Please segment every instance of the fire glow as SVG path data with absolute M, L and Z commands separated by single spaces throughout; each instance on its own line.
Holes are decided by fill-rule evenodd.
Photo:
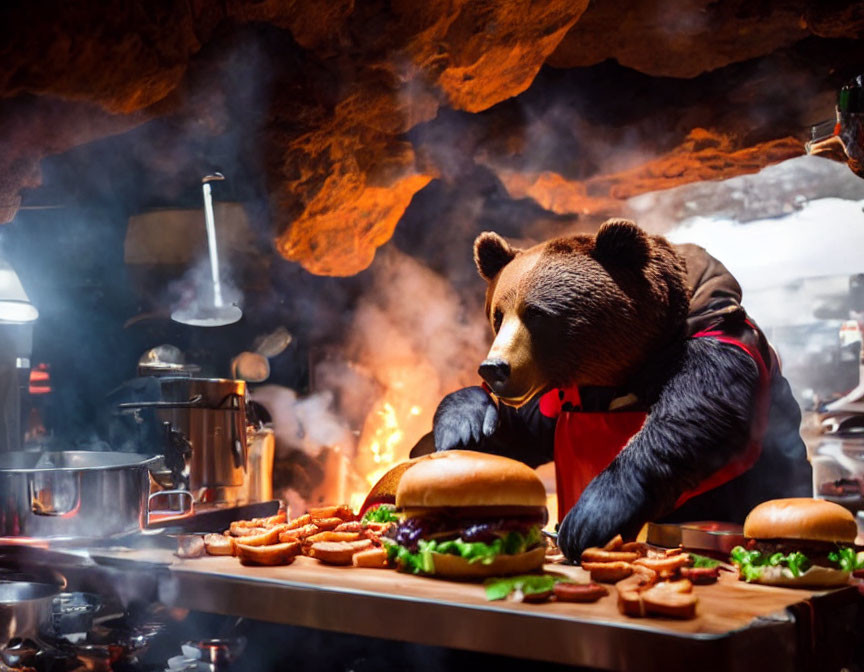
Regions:
M 340 405 L 338 409 L 355 431 L 356 441 L 352 441 L 345 486 L 341 491 L 350 497 L 339 500 L 359 507 L 372 486 L 394 466 L 408 459 L 411 450 L 432 428 L 433 415 L 441 400 L 450 392 L 477 383 L 476 367 L 488 350 L 488 329 L 477 301 L 478 295 L 456 289 L 445 274 L 394 248 L 380 254 L 372 268 L 373 280 L 357 303 L 342 349 L 342 364 L 337 358 L 320 365 L 316 377 L 318 389 L 332 388 Z
M 350 504 L 355 510 L 359 509 L 369 489 L 396 464 L 408 459 L 410 450 L 431 426 L 431 411 L 427 410 L 428 406 L 418 402 L 418 390 L 423 390 L 422 379 L 424 367 L 408 366 L 395 366 L 386 377 L 390 382 L 384 393 L 375 403 L 365 420 L 358 444 L 354 465 L 358 474 L 362 477 L 365 489 L 350 494 Z

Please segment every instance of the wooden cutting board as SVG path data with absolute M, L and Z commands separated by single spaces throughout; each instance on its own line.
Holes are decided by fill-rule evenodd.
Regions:
M 454 582 L 399 573 L 392 570 L 326 566 L 311 558 L 298 557 L 292 565 L 276 567 L 243 567 L 235 557 L 177 558 L 170 550 L 117 551 L 95 559 L 126 571 L 143 571 L 158 576 L 160 600 L 166 604 L 195 610 L 351 634 L 614 670 L 680 672 L 743 672 L 761 664 L 765 669 L 813 670 L 820 639 L 815 626 L 833 629 L 819 614 L 838 614 L 858 597 L 855 588 L 821 592 L 745 584 L 728 575 L 715 585 L 694 587 L 699 600 L 696 619 L 682 621 L 659 618 L 630 618 L 618 613 L 614 586 L 609 586 L 610 595 L 593 604 L 558 603 L 530 604 L 486 600 L 482 584 Z M 577 567 L 550 565 L 545 568 L 587 582 L 587 573 Z
M 245 567 L 232 557 L 205 557 L 191 560 L 175 560 L 170 567 L 173 572 L 225 577 L 245 578 L 279 585 L 306 586 L 317 589 L 358 591 L 375 595 L 436 602 L 530 613 L 537 616 L 598 620 L 631 625 L 635 624 L 671 632 L 721 634 L 747 627 L 757 619 L 777 616 L 791 605 L 804 602 L 821 593 L 807 590 L 779 588 L 749 584 L 736 580 L 727 572 L 717 584 L 693 587 L 699 599 L 697 618 L 684 621 L 662 618 L 646 618 L 636 619 L 622 615 L 617 608 L 615 587 L 610 585 L 610 595 L 593 604 L 562 603 L 552 602 L 537 605 L 504 601 L 488 602 L 482 584 L 448 581 L 405 574 L 390 570 L 328 566 L 310 558 L 299 556 L 292 565 L 280 567 Z M 578 567 L 547 565 L 546 571 L 567 575 L 579 581 L 588 581 L 588 573 Z

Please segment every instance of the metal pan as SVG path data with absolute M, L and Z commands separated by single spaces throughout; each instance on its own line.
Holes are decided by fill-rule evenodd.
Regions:
M 649 523 L 646 542 L 650 544 L 670 548 L 681 546 L 688 550 L 703 551 L 728 556 L 730 552 L 735 546 L 743 545 L 745 541 L 742 526 L 736 524 L 711 521 L 696 522 L 680 524 L 663 524 Z

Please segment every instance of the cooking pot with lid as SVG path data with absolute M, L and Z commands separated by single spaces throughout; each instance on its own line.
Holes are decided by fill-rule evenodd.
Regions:
M 156 440 L 148 437 L 157 436 L 167 424 L 173 432 L 182 434 L 191 446 L 183 487 L 190 489 L 199 503 L 234 502 L 241 497 L 247 468 L 246 382 L 241 380 L 201 378 L 181 376 L 161 376 L 135 379 L 124 387 L 125 401 L 115 404 L 119 418 L 132 419 L 125 426 L 138 432 L 138 445 L 146 445 Z M 165 440 L 158 440 L 156 450 L 165 445 Z M 174 453 L 169 447 L 161 452 Z

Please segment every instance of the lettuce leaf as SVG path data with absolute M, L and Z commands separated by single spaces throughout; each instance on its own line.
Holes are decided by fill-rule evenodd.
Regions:
M 731 560 L 738 565 L 742 575 L 748 581 L 758 578 L 765 567 L 779 566 L 788 568 L 794 577 L 798 577 L 810 568 L 811 562 L 803 553 L 795 552 L 785 555 L 780 552 L 768 555 L 756 550 L 749 551 L 738 545 L 731 552 Z M 838 547 L 835 551 L 831 551 L 828 555 L 828 559 L 840 569 L 849 572 L 864 568 L 864 552 L 856 552 L 854 548 L 848 547 Z
M 526 535 L 512 530 L 488 543 L 480 542 L 466 542 L 460 538 L 446 541 L 426 540 L 419 541 L 417 552 L 412 552 L 405 547 L 392 543 L 388 544 L 388 556 L 404 570 L 417 574 L 424 573 L 429 574 L 434 573 L 433 553 L 457 555 L 472 563 L 491 564 L 498 555 L 513 555 L 521 553 L 539 544 L 542 540 L 540 527 L 532 527 Z
M 689 553 L 692 563 L 692 567 L 697 568 L 712 568 L 717 567 L 722 564 L 720 561 L 710 557 L 692 553 Z
M 546 574 L 540 575 L 523 575 L 511 577 L 495 578 L 489 578 L 484 582 L 484 586 L 487 600 L 494 601 L 506 599 L 512 592 L 519 590 L 525 595 L 541 593 L 551 591 L 556 583 L 563 581 L 573 581 L 565 577 Z
M 394 522 L 398 522 L 399 518 L 395 513 L 395 509 L 394 505 L 382 504 L 366 511 L 363 516 L 361 522 L 364 523 L 375 522 L 379 523 Z
M 739 566 L 739 570 L 747 582 L 752 581 L 760 577 L 765 567 L 774 567 L 778 566 L 788 568 L 794 577 L 798 577 L 809 569 L 811 564 L 809 559 L 802 552 L 793 552 L 787 555 L 778 552 L 771 555 L 767 555 L 757 550 L 749 550 L 737 545 L 731 552 L 732 562 Z
M 851 547 L 842 547 L 828 554 L 828 559 L 839 565 L 841 569 L 849 572 L 861 569 L 864 569 L 864 551 L 858 553 Z

